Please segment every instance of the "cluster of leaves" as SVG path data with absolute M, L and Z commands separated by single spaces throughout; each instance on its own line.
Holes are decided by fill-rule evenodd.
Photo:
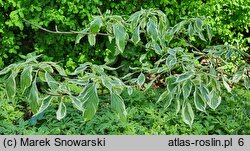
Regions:
M 181 111 L 184 122 L 191 126 L 194 119 L 194 114 L 192 106 L 193 102 L 196 108 L 201 111 L 206 112 L 206 105 L 215 110 L 221 102 L 221 87 L 223 84 L 229 93 L 233 85 L 244 81 L 244 85 L 248 90 L 250 85 L 249 74 L 250 66 L 243 61 L 239 62 L 234 61 L 243 56 L 250 56 L 244 52 L 231 46 L 218 45 L 213 47 L 208 45 L 212 37 L 212 33 L 210 28 L 203 18 L 193 18 L 184 20 L 172 27 L 169 26 L 167 17 L 162 11 L 153 9 L 145 10 L 143 9 L 126 18 L 108 13 L 95 16 L 92 22 L 84 29 L 80 32 L 61 32 L 57 30 L 53 33 L 77 33 L 76 43 L 79 43 L 82 38 L 87 34 L 89 44 L 93 46 L 96 44 L 96 36 L 99 35 L 107 36 L 110 43 L 114 43 L 116 50 L 115 55 L 122 54 L 127 51 L 126 47 L 129 42 L 136 46 L 144 48 L 146 53 L 141 55 L 139 60 L 141 65 L 137 67 L 131 67 L 132 71 L 120 79 L 114 76 L 110 76 L 105 73 L 104 69 L 111 70 L 118 70 L 115 68 L 111 68 L 105 65 L 96 65 L 88 62 L 83 64 L 76 68 L 74 72 L 67 76 L 63 68 L 52 62 L 37 62 L 35 58 L 28 59 L 26 62 L 22 63 L 13 64 L 2 70 L 0 75 L 7 75 L 6 86 L 8 97 L 13 99 L 16 89 L 16 78 L 21 69 L 20 82 L 22 92 L 29 91 L 29 98 L 32 110 L 35 116 L 43 112 L 49 105 L 52 99 L 59 101 L 59 107 L 57 113 L 58 119 L 62 119 L 66 114 L 66 108 L 64 101 L 71 100 L 78 110 L 83 111 L 85 120 L 91 119 L 96 112 L 99 101 L 96 90 L 102 86 L 108 90 L 111 96 L 111 105 L 122 120 L 125 120 L 127 114 L 123 100 L 120 95 L 125 87 L 130 95 L 135 84 L 142 88 L 144 86 L 148 89 L 158 77 L 155 78 L 145 85 L 147 75 L 162 75 L 165 79 L 166 91 L 160 95 L 158 102 L 165 101 L 165 108 L 169 107 L 173 101 L 176 105 L 176 113 Z M 206 49 L 201 50 L 197 49 L 190 41 L 193 36 L 207 43 Z M 39 100 L 37 84 L 37 80 L 43 82 L 47 85 L 46 89 L 40 88 L 47 96 Z M 151 68 L 145 58 L 149 52 L 156 53 L 156 60 Z M 171 48 L 171 41 L 184 41 L 185 47 L 177 47 Z M 72 83 L 80 87 L 81 92 L 72 92 L 68 83 Z M 232 73 L 227 71 L 227 64 L 231 64 L 235 71 Z M 131 86 L 127 86 L 122 82 L 126 80 Z M 52 73 L 58 73 L 54 79 Z M 139 77 L 134 76 L 138 73 Z M 37 26 L 43 30 L 44 28 Z
M 34 117 L 39 116 L 48 108 L 52 101 L 58 102 L 57 119 L 60 120 L 66 116 L 67 109 L 65 103 L 71 101 L 75 108 L 83 112 L 83 119 L 86 121 L 93 117 L 98 109 L 99 101 L 98 95 L 102 93 L 98 93 L 98 89 L 106 89 L 109 91 L 111 98 L 111 106 L 121 119 L 125 121 L 126 119 L 126 112 L 122 97 L 120 95 L 124 88 L 127 88 L 129 93 L 133 93 L 131 87 L 126 86 L 123 82 L 114 76 L 110 76 L 105 73 L 105 70 L 116 70 L 105 65 L 98 66 L 91 63 L 80 64 L 72 74 L 68 76 L 63 68 L 54 62 L 38 62 L 37 59 L 40 56 L 35 56 L 26 60 L 25 62 L 21 62 L 9 65 L 0 72 L 0 75 L 4 75 L 6 92 L 9 100 L 14 99 L 18 89 L 24 96 L 28 96 L 25 99 L 29 105 Z M 78 91 L 73 88 L 77 87 Z

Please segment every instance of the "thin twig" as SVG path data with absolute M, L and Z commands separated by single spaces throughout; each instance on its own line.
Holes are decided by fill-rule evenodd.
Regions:
M 56 26 L 56 31 L 54 31 L 50 30 L 38 25 L 31 22 L 25 19 L 23 19 L 24 21 L 32 25 L 33 26 L 34 26 L 44 31 L 55 34 L 94 34 L 98 35 L 109 36 L 109 34 L 105 33 L 98 33 L 88 32 L 74 31 L 67 32 L 65 31 L 59 31 Z

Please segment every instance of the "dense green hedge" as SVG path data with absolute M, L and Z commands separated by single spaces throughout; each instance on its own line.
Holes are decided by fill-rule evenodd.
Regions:
M 40 25 L 49 29 L 55 30 L 55 24 L 59 30 L 66 31 L 74 30 L 79 31 L 88 23 L 92 16 L 99 13 L 97 8 L 104 12 L 109 8 L 113 14 L 122 14 L 126 15 L 136 11 L 142 8 L 159 8 L 167 14 L 171 25 L 174 25 L 183 18 L 187 18 L 201 16 L 206 16 L 207 20 L 211 26 L 216 37 L 212 42 L 213 45 L 221 42 L 236 45 L 245 50 L 249 49 L 249 37 L 246 36 L 249 34 L 250 10 L 250 1 L 242 0 L 210 0 L 205 2 L 201 0 L 180 1 L 176 0 L 158 0 L 154 1 L 128 0 L 117 1 L 113 0 L 94 0 L 90 1 L 70 0 L 46 0 L 42 1 L 36 0 L 32 1 L 28 0 L 22 0 L 18 1 L 14 0 L 0 0 L 0 67 L 19 60 L 21 54 L 25 55 L 29 53 L 46 54 L 44 59 L 49 60 L 60 60 L 64 58 L 63 63 L 69 69 L 74 68 L 79 63 L 90 61 L 97 63 L 102 63 L 106 61 L 110 61 L 112 57 L 113 48 L 108 44 L 108 40 L 102 37 L 98 37 L 97 44 L 94 48 L 87 43 L 87 38 L 82 40 L 80 44 L 75 45 L 75 35 L 62 35 L 52 34 L 42 31 L 35 27 L 30 28 L 29 24 L 23 22 L 24 18 L 36 24 Z M 128 46 L 129 51 L 122 56 L 124 60 L 132 61 L 136 64 L 138 58 L 134 57 L 138 52 L 137 48 Z

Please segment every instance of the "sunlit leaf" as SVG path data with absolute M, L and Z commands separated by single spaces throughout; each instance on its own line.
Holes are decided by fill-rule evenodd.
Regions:
M 91 46 L 94 46 L 96 43 L 96 34 L 88 34 L 88 41 Z
M 68 97 L 70 98 L 72 102 L 78 110 L 82 111 L 82 113 L 84 109 L 83 108 L 83 104 L 79 98 L 71 95 L 71 96 Z
M 62 99 L 61 99 L 57 112 L 56 113 L 58 121 L 59 120 L 63 119 L 66 115 L 67 112 L 66 107 Z
M 145 75 L 141 72 L 139 76 L 138 77 L 137 83 L 140 87 L 144 84 L 145 80 Z
M 115 93 L 111 93 L 111 107 L 118 115 L 120 119 L 124 122 L 126 121 L 127 111 L 126 111 L 124 102 L 121 96 Z
M 211 96 L 212 96 L 210 101 L 207 102 L 207 103 L 211 109 L 212 108 L 214 110 L 218 107 L 221 102 L 221 96 L 218 96 L 214 90 L 211 91 Z
M 114 25 L 113 26 L 113 30 L 116 41 L 116 45 L 118 49 L 120 52 L 120 53 L 124 53 L 123 52 L 125 48 L 126 40 L 126 30 L 124 26 L 120 24 L 116 24 Z
M 193 71 L 189 71 L 187 72 L 186 72 L 182 74 L 180 74 L 177 78 L 175 82 L 177 83 L 182 82 L 186 80 L 191 78 L 193 76 L 194 72 Z
M 194 94 L 194 99 L 195 107 L 199 110 L 203 112 L 205 112 L 206 108 L 206 102 L 205 102 L 203 97 L 201 95 L 197 89 L 196 87 Z
M 182 117 L 183 121 L 191 127 L 194 119 L 194 113 L 192 108 L 189 102 L 187 102 L 182 108 Z
M 47 109 L 51 102 L 53 98 L 52 96 L 49 96 L 45 97 L 42 101 L 41 106 L 39 108 L 38 112 L 32 116 L 36 116 L 41 113 L 45 110 Z

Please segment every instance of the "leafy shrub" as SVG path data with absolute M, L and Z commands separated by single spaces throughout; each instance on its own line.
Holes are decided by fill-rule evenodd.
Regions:
M 39 116 L 48 108 L 52 101 L 58 102 L 57 119 L 61 120 L 66 114 L 66 103 L 71 101 L 77 109 L 83 112 L 84 120 L 89 120 L 95 115 L 99 102 L 98 93 L 97 89 L 105 88 L 110 94 L 111 102 L 111 106 L 122 120 L 125 121 L 127 113 L 121 95 L 122 91 L 126 88 L 129 94 L 132 94 L 132 88 L 136 85 L 140 88 L 147 90 L 159 76 L 162 76 L 166 89 L 160 96 L 157 102 L 165 101 L 164 108 L 168 108 L 170 105 L 175 104 L 176 113 L 181 112 L 183 121 L 190 126 L 192 125 L 194 118 L 193 106 L 200 111 L 205 112 L 208 105 L 214 111 L 221 102 L 222 84 L 230 93 L 232 85 L 244 81 L 245 88 L 249 89 L 249 76 L 250 66 L 243 61 L 239 63 L 234 61 L 243 56 L 249 57 L 249 55 L 234 47 L 221 45 L 213 46 L 208 45 L 212 38 L 212 34 L 209 25 L 205 23 L 204 18 L 192 18 L 184 20 L 172 27 L 168 25 L 168 21 L 166 15 L 161 11 L 152 9 L 146 10 L 143 9 L 126 18 L 108 13 L 95 16 L 93 20 L 85 29 L 80 32 L 73 32 L 51 31 L 34 24 L 37 27 L 46 31 L 57 34 L 78 34 L 76 38 L 76 44 L 86 35 L 90 45 L 93 46 L 97 43 L 97 35 L 107 36 L 111 44 L 113 43 L 116 55 L 126 53 L 127 42 L 146 49 L 146 53 L 141 55 L 139 59 L 141 66 L 130 68 L 135 71 L 129 73 L 120 79 L 114 76 L 106 74 L 105 70 L 113 71 L 118 69 L 109 67 L 105 65 L 97 65 L 87 62 L 76 68 L 73 73 L 67 75 L 63 68 L 56 63 L 52 62 L 38 62 L 35 57 L 30 58 L 23 62 L 12 64 L 1 71 L 0 74 L 5 76 L 6 80 L 5 84 L 8 98 L 13 99 L 16 93 L 17 81 L 20 80 L 20 89 L 23 94 L 27 93 L 30 106 L 34 117 Z M 206 44 L 206 49 L 200 50 L 189 41 L 194 37 L 201 40 Z M 153 66 L 149 66 L 148 61 L 144 59 L 151 51 L 157 56 Z M 157 75 L 155 78 L 150 80 L 148 84 L 144 85 L 146 81 L 146 75 Z M 235 71 L 232 73 L 226 70 L 229 63 Z M 183 42 L 180 46 L 172 48 L 179 41 Z M 72 86 L 78 87 L 79 92 L 75 91 Z M 39 92 L 46 96 L 39 96 Z M 123 80 L 131 86 L 124 84 Z M 37 87 L 38 84 L 42 86 Z

